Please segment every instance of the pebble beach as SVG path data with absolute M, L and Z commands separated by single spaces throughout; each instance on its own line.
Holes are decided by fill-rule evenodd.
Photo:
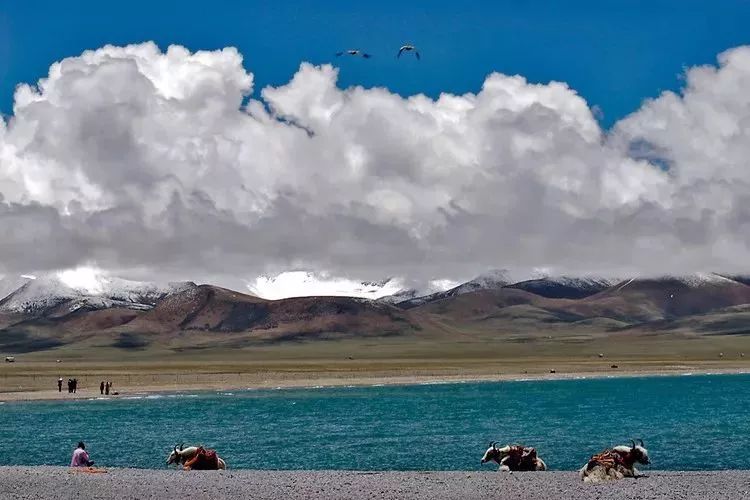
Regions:
M 575 472 L 518 473 L 480 472 L 362 472 L 340 471 L 257 471 L 249 470 L 197 471 L 126 469 L 107 469 L 106 473 L 93 474 L 74 471 L 66 467 L 0 467 L 0 498 L 7 499 L 157 499 L 161 500 L 193 498 L 278 500 L 293 498 L 316 500 L 357 499 L 465 499 L 512 498 L 517 500 L 586 499 L 696 499 L 707 500 L 750 498 L 750 471 L 682 472 L 648 472 L 644 477 L 597 485 L 582 484 Z

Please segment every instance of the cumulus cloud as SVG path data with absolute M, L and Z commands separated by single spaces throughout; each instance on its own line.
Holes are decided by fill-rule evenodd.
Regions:
M 338 88 L 336 67 L 303 63 L 287 85 L 265 88 L 253 99 L 253 79 L 236 49 L 193 53 L 176 45 L 163 52 L 152 42 L 124 47 L 105 47 L 57 62 L 38 84 L 17 87 L 13 116 L 0 125 L 0 273 L 40 272 L 89 265 L 138 278 L 203 280 L 238 286 L 292 269 L 308 269 L 357 281 L 399 277 L 406 286 L 469 278 L 487 268 L 507 268 L 521 272 L 543 267 L 566 273 L 681 272 L 703 270 L 741 270 L 750 253 L 747 159 L 750 155 L 750 47 L 741 47 L 719 55 L 719 65 L 689 69 L 683 92 L 661 94 L 607 131 L 601 130 L 589 105 L 564 83 L 532 84 L 521 77 L 491 73 L 477 94 L 403 97 L 382 88 Z

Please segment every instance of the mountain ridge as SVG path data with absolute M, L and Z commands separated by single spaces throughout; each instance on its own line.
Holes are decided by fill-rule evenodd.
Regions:
M 702 335 L 737 335 L 750 330 L 750 285 L 727 276 L 710 273 L 630 279 L 593 277 L 552 276 L 511 283 L 506 271 L 492 271 L 448 290 L 400 302 L 341 296 L 296 297 L 272 300 L 211 285 L 183 282 L 161 285 L 109 278 L 108 285 L 91 290 L 72 287 L 49 277 L 26 281 L 0 300 L 0 349 L 10 352 L 54 348 L 67 345 L 92 345 L 128 349 L 145 349 L 156 343 L 174 349 L 208 349 L 221 346 L 234 348 L 273 343 L 354 338 L 453 338 L 458 336 L 479 341 L 483 336 L 534 339 L 547 335 L 591 336 L 612 335 L 627 331 L 629 335 L 677 334 Z

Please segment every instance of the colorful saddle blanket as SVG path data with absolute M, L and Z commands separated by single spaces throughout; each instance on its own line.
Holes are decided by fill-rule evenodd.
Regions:
M 512 446 L 507 457 L 503 463 L 508 466 L 511 470 L 526 471 L 531 471 L 536 470 L 537 462 L 537 453 L 535 448 L 518 446 Z
M 208 450 L 200 446 L 195 456 L 187 462 L 184 465 L 192 470 L 218 470 L 218 456 L 215 450 Z
M 587 465 L 587 469 L 590 470 L 597 466 L 601 466 L 608 470 L 617 466 L 627 466 L 623 456 L 615 450 L 606 450 L 598 454 L 592 456 Z

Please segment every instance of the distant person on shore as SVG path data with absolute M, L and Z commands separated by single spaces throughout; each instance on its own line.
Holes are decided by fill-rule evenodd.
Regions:
M 90 467 L 95 464 L 90 459 L 89 454 L 85 450 L 85 445 L 83 442 L 79 442 L 76 448 L 73 453 L 70 466 L 73 467 Z
M 100 392 L 103 396 L 105 388 L 105 384 L 103 380 L 100 384 Z
M 72 393 L 73 391 L 73 383 L 72 379 L 69 378 L 68 381 L 68 393 Z
M 72 382 L 72 389 L 73 393 L 76 393 L 77 391 L 77 380 L 75 377 Z
M 105 394 L 108 395 L 110 394 L 110 383 L 108 382 L 107 381 L 104 387 L 105 387 Z
M 64 380 L 60 377 L 57 382 L 58 388 L 58 392 L 60 392 L 61 393 L 63 381 Z

